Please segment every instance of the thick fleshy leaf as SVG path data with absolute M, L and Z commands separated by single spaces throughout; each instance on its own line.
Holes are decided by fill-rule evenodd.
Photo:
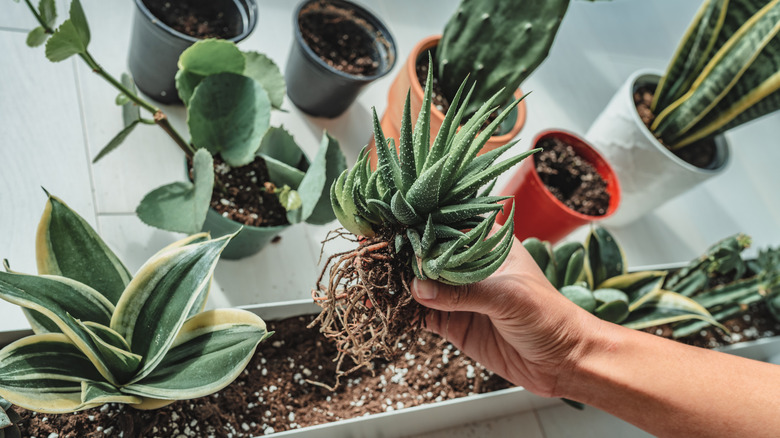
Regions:
M 117 333 L 112 331 L 109 327 L 94 323 L 88 326 L 80 321 L 76 320 L 68 315 L 66 319 L 72 325 L 81 329 L 77 334 L 83 338 L 84 344 L 89 346 L 89 351 L 80 347 L 85 354 L 96 366 L 101 372 L 104 368 L 111 374 L 106 378 L 113 383 L 123 383 L 128 381 L 139 367 L 142 357 L 129 351 L 129 347 L 124 340 L 120 341 L 116 338 L 121 338 Z M 74 336 L 68 336 L 76 343 L 80 345 L 81 341 L 75 341 Z
M 160 399 L 188 399 L 208 395 L 230 384 L 243 370 L 251 358 L 258 343 L 272 334 L 267 332 L 265 324 L 259 317 L 249 312 L 237 309 L 227 309 L 205 312 L 192 318 L 185 323 L 175 341 L 164 358 L 151 374 L 140 380 L 123 388 L 123 392 Z
M 615 323 L 620 323 L 626 319 L 629 315 L 629 311 L 627 302 L 620 300 L 615 301 L 611 301 L 603 303 L 597 306 L 593 313 L 594 315 L 603 320 Z
M 502 209 L 502 204 L 496 203 L 508 198 L 504 197 L 487 197 L 477 201 L 454 205 L 448 205 L 437 210 L 432 213 L 434 221 L 445 224 L 449 224 L 458 222 L 486 213 Z
M 412 126 L 410 96 L 411 90 L 408 89 L 402 115 L 399 139 L 399 159 L 401 175 L 401 184 L 399 188 L 405 195 L 417 177 L 415 162 L 415 154 L 412 133 Z
M 435 164 L 423 172 L 413 183 L 406 194 L 406 198 L 411 206 L 420 214 L 426 214 L 436 209 L 439 205 L 442 186 L 442 172 L 447 159 L 443 158 Z
M 233 42 L 221 39 L 205 39 L 197 42 L 183 51 L 178 60 L 178 66 L 180 70 L 184 70 L 202 76 L 207 76 L 227 72 L 241 74 L 244 72 L 246 65 L 245 57 Z
M 431 110 L 433 73 L 431 52 L 428 52 L 429 61 L 428 64 L 428 72 L 424 89 L 424 95 L 420 110 L 418 114 L 412 138 L 414 151 L 415 170 L 417 175 L 421 175 L 424 170 L 428 152 L 430 145 L 430 114 Z
M 102 382 L 103 378 L 88 359 L 63 334 L 44 334 L 26 337 L 7 346 L 0 351 L 0 396 L 21 407 L 43 413 L 65 413 L 87 408 L 81 401 L 81 381 Z
M 537 148 L 518 155 L 488 168 L 478 173 L 463 179 L 457 183 L 455 187 L 450 190 L 446 198 L 447 201 L 461 199 L 466 196 L 475 192 L 489 181 L 493 180 L 508 170 L 513 166 L 522 160 L 535 153 L 542 150 Z
M 602 287 L 601 283 L 609 278 L 626 273 L 626 268 L 625 257 L 622 249 L 616 240 L 606 229 L 599 227 L 593 227 L 586 240 L 585 245 L 588 253 L 589 265 L 593 275 L 593 284 L 598 287 Z
M 202 229 L 208 210 L 214 184 L 213 161 L 211 154 L 203 149 L 198 149 L 193 158 L 193 182 L 177 182 L 160 187 L 147 194 L 136 209 L 137 215 L 144 223 L 162 229 L 190 234 L 196 233 Z
M 173 248 L 169 251 L 157 254 L 145 263 L 128 286 L 117 305 L 109 326 L 127 340 L 131 347 L 131 351 L 143 357 L 141 367 L 136 376 L 136 381 L 151 373 L 167 352 L 192 309 L 198 305 L 204 291 L 208 289 L 220 253 L 234 235 L 227 235 L 220 238 L 199 243 Z
M 582 244 L 578 242 L 568 242 L 557 246 L 553 252 L 556 266 L 557 276 L 557 283 L 559 287 L 573 284 L 585 280 L 585 275 L 584 271 L 585 267 L 585 250 Z
M 295 167 L 289 165 L 283 162 L 267 156 L 263 154 L 259 154 L 265 161 L 269 176 L 270 181 L 278 187 L 286 185 L 296 189 L 301 183 L 305 174 L 305 172 Z
M 264 135 L 257 153 L 261 155 L 265 158 L 269 157 L 297 169 L 306 170 L 302 168 L 304 163 L 306 168 L 308 168 L 308 162 L 303 152 L 291 134 L 282 127 L 270 127 Z
M 462 92 L 467 82 L 464 80 L 450 103 L 450 108 L 445 115 L 445 117 L 441 125 L 439 132 L 436 136 L 426 158 L 424 169 L 426 169 L 432 166 L 445 156 L 448 140 L 448 133 L 453 125 L 453 122 L 456 113 L 455 108 L 457 108 Z M 457 127 L 457 123 L 453 126 Z
M 511 231 L 505 240 L 494 251 L 490 253 L 490 256 L 480 261 L 483 265 L 477 268 L 470 268 L 454 270 L 443 270 L 440 275 L 440 280 L 446 283 L 455 285 L 472 283 L 484 280 L 498 269 L 506 259 L 511 249 L 513 237 Z M 511 219 L 508 223 L 512 223 Z
M 621 324 L 632 329 L 640 329 L 673 322 L 677 322 L 692 319 L 698 319 L 707 321 L 714 325 L 721 325 L 715 321 L 706 309 L 691 299 L 671 291 L 663 291 L 663 293 L 655 296 L 652 301 L 652 303 L 645 306 L 646 311 L 639 310 L 631 313 L 628 319 Z
M 246 62 L 246 66 L 243 72 L 244 75 L 253 79 L 260 83 L 267 92 L 272 105 L 275 109 L 280 109 L 286 92 L 286 86 L 284 77 L 279 68 L 272 60 L 262 53 L 252 52 L 243 52 Z
M 116 387 L 108 383 L 100 382 L 82 381 L 81 386 L 82 390 L 81 397 L 81 401 L 86 405 L 100 405 L 108 403 L 139 404 L 143 400 L 139 397 L 126 394 Z
M 560 288 L 560 291 L 564 296 L 585 310 L 591 313 L 595 311 L 597 303 L 592 291 L 585 287 L 578 285 L 568 285 Z
M 400 191 L 397 191 L 393 197 L 390 205 L 392 210 L 393 215 L 397 220 L 406 225 L 416 225 L 422 223 L 423 219 L 414 209 L 404 197 Z
M 638 272 L 620 275 L 611 278 L 601 283 L 598 288 L 608 288 L 620 290 L 627 294 L 629 298 L 629 310 L 633 311 L 641 307 L 659 293 L 661 293 L 661 288 L 666 275 L 666 271 L 641 271 Z
M 342 153 L 338 142 L 326 132 L 323 136 L 319 150 L 297 189 L 302 201 L 302 206 L 299 210 L 288 211 L 287 215 L 289 222 L 294 223 L 304 221 L 314 224 L 324 224 L 336 219 L 328 198 L 327 193 L 332 183 L 346 168 L 346 160 Z
M 402 179 L 400 165 L 398 161 L 398 157 L 392 139 L 385 140 L 384 134 L 375 109 L 373 109 L 373 121 L 374 135 L 377 154 L 378 170 L 385 185 L 391 192 L 391 196 L 400 187 L 402 187 Z
M 259 83 L 250 78 L 232 73 L 220 73 L 206 77 L 197 87 L 188 106 L 187 122 L 194 145 L 199 148 L 206 148 L 213 154 L 218 154 L 231 166 L 243 166 L 253 161 L 262 139 L 270 124 L 270 113 L 271 105 L 267 93 Z
M 36 257 L 38 273 L 42 275 L 56 275 L 70 278 L 91 287 L 107 298 L 114 305 L 131 279 L 131 274 L 115 254 L 97 234 L 89 224 L 57 197 L 49 196 L 37 230 L 36 241 Z M 70 312 L 74 317 L 78 314 Z
M 550 282 L 557 288 L 560 288 L 565 285 L 560 284 L 558 280 L 557 270 L 555 268 L 556 263 L 554 261 L 553 251 L 549 243 L 550 242 L 543 242 L 537 238 L 531 237 L 524 240 L 522 243 L 525 248 L 529 253 Z M 552 265 L 552 269 L 548 268 Z

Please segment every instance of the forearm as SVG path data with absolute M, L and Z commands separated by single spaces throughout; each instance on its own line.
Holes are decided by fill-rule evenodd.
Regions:
M 706 437 L 723 436 L 777 437 L 780 425 L 780 367 L 735 356 L 684 345 L 680 343 L 604 322 L 593 324 L 593 330 L 577 355 L 573 371 L 560 377 L 557 389 L 558 395 L 585 403 L 611 413 L 657 436 Z

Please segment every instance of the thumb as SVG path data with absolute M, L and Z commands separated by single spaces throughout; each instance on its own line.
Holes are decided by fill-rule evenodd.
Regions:
M 430 280 L 420 280 L 415 278 L 412 283 L 411 289 L 414 297 L 420 304 L 433 309 L 444 311 L 464 311 L 491 314 L 497 312 L 494 294 L 490 292 L 488 287 L 484 287 L 483 282 L 466 285 L 453 286 Z

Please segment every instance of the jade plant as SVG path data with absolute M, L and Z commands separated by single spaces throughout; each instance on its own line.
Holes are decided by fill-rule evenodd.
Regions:
M 242 372 L 260 342 L 270 336 L 262 319 L 249 312 L 237 309 L 203 310 L 219 254 L 233 235 L 212 239 L 205 233 L 196 234 L 174 243 L 155 254 L 133 276 L 87 222 L 56 197 L 49 196 L 36 236 L 36 257 L 39 275 L 29 275 L 10 271 L 9 263 L 5 261 L 6 272 L 0 272 L 0 298 L 22 307 L 35 333 L 12 343 L 0 350 L 0 396 L 17 406 L 44 413 L 72 412 L 108 403 L 125 403 L 140 409 L 153 409 L 175 401 L 208 395 L 228 385 Z
M 20 415 L 13 409 L 13 405 L 9 402 L 1 397 L 0 398 L 0 438 L 21 438 L 21 433 L 17 424 L 21 421 Z
M 413 277 L 436 280 L 451 284 L 469 284 L 486 278 L 502 264 L 511 249 L 513 224 L 511 219 L 489 236 L 505 197 L 488 196 L 491 185 L 497 177 L 536 150 L 496 163 L 497 158 L 511 147 L 512 143 L 477 157 L 477 154 L 494 131 L 520 101 L 515 101 L 501 112 L 483 131 L 479 129 L 496 108 L 498 96 L 493 96 L 459 129 L 463 111 L 457 108 L 466 82 L 461 85 L 430 149 L 430 106 L 423 105 L 413 129 L 408 94 L 404 109 L 397 152 L 394 139 L 386 139 L 374 110 L 373 124 L 378 160 L 377 169 L 373 171 L 367 148 L 362 151 L 354 167 L 343 172 L 331 187 L 330 198 L 336 217 L 357 244 L 353 250 L 331 256 L 320 277 L 313 298 L 324 308 L 313 324 L 339 345 L 339 366 L 347 353 L 359 368 L 378 355 L 392 356 L 400 350 L 398 344 L 403 335 L 412 336 L 422 325 L 424 309 L 412 299 L 409 287 Z M 429 68 L 425 90 L 425 100 L 430 101 L 432 90 L 432 74 Z M 464 108 L 470 98 L 467 94 L 459 108 Z
M 526 239 L 523 244 L 550 281 L 561 293 L 581 307 L 602 319 L 636 329 L 645 328 L 662 324 L 691 319 L 703 320 L 711 324 L 718 324 L 706 309 L 687 296 L 662 288 L 667 272 L 658 270 L 635 272 L 628 273 L 624 253 L 619 244 L 607 230 L 594 226 L 589 234 L 584 245 L 577 242 L 566 242 L 552 249 L 548 242 L 542 242 L 535 238 Z
M 477 85 L 471 103 L 464 109 L 467 115 L 474 114 L 480 104 L 498 92 L 498 103 L 503 104 L 511 100 L 514 92 L 521 84 L 546 58 L 553 43 L 560 25 L 571 0 L 555 0 L 539 1 L 463 0 L 447 23 L 436 51 L 437 76 L 445 95 L 449 97 L 454 95 L 464 77 L 470 77 Z
M 320 225 L 335 219 L 326 199 L 329 183 L 347 166 L 337 141 L 327 134 L 323 136 L 317 156 L 310 162 L 290 134 L 281 127 L 270 127 L 271 110 L 281 108 L 286 89 L 283 76 L 274 62 L 261 53 L 239 50 L 233 42 L 214 39 L 199 41 L 182 53 L 176 78 L 177 90 L 187 110 L 188 141 L 174 128 L 163 111 L 140 97 L 128 74 L 117 80 L 102 68 L 89 53 L 90 30 L 79 0 L 72 0 L 68 18 L 55 30 L 56 13 L 53 0 L 41 0 L 38 8 L 26 2 L 41 26 L 31 32 L 27 42 L 32 46 L 46 43 L 46 57 L 53 62 L 59 62 L 77 54 L 95 72 L 118 90 L 117 104 L 122 105 L 124 127 L 95 157 L 96 162 L 121 145 L 138 125 L 159 125 L 184 153 L 191 165 L 190 179 L 160 187 L 146 195 L 136 210 L 140 219 L 150 225 L 163 229 L 191 234 L 200 231 L 207 215 L 213 192 L 227 198 L 233 188 L 214 171 L 214 157 L 218 156 L 228 168 L 243 167 L 259 158 L 268 167 L 270 183 L 261 189 L 275 195 L 286 211 L 287 222 L 291 224 L 304 221 Z M 142 117 L 142 112 L 150 114 L 152 118 Z
M 780 108 L 780 76 L 777 72 L 780 59 L 780 0 L 705 0 L 692 21 L 655 91 L 651 109 L 656 116 L 649 129 L 672 150 L 679 150 L 700 140 L 709 138 L 774 111 Z

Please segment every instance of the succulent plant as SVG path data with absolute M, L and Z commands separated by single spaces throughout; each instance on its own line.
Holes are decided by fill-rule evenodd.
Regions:
M 643 271 L 629 273 L 622 248 L 616 240 L 607 230 L 600 227 L 592 227 L 584 245 L 577 242 L 566 242 L 552 249 L 549 243 L 534 238 L 526 239 L 523 244 L 551 282 L 561 293 L 581 307 L 602 319 L 632 328 L 639 329 L 667 323 L 692 319 L 703 320 L 710 324 L 717 324 L 705 307 L 693 300 L 676 292 L 663 289 L 662 285 L 667 275 L 667 271 Z
M 657 116 L 650 128 L 672 151 L 710 137 L 774 111 L 780 108 L 780 77 L 777 73 L 780 59 L 780 2 L 776 0 L 705 0 L 680 43 L 655 92 L 652 109 Z
M 496 159 L 511 147 L 512 143 L 478 157 L 478 153 L 489 137 L 520 100 L 509 106 L 484 130 L 480 132 L 481 127 L 495 107 L 498 96 L 494 96 L 482 105 L 475 115 L 458 130 L 463 112 L 470 98 L 468 94 L 457 111 L 465 81 L 461 86 L 432 146 L 428 148 L 431 90 L 432 75 L 429 69 L 426 85 L 424 101 L 416 126 L 413 130 L 408 95 L 404 109 L 398 153 L 393 139 L 385 139 L 375 111 L 373 115 L 378 161 L 378 169 L 372 172 L 367 150 L 362 152 L 354 168 L 342 173 L 331 188 L 331 202 L 337 218 L 345 228 L 356 235 L 372 237 L 378 234 L 391 236 L 397 252 L 406 246 L 412 247 L 413 259 L 408 261 L 419 279 L 433 279 L 452 284 L 462 284 L 480 281 L 496 270 L 506 257 L 511 246 L 513 221 L 509 219 L 492 237 L 487 236 L 506 197 L 488 196 L 489 190 L 481 190 L 501 174 L 538 150 L 532 150 L 495 164 Z
M 241 373 L 260 342 L 270 336 L 263 321 L 252 313 L 237 309 L 225 309 L 202 312 L 219 254 L 233 235 L 211 240 L 205 233 L 194 235 L 169 245 L 150 258 L 133 277 L 116 256 L 86 222 L 56 197 L 50 196 L 37 231 L 36 250 L 39 275 L 28 275 L 9 271 L 0 273 L 0 298 L 23 307 L 35 333 L 12 343 L 0 350 L 0 395 L 15 405 L 45 413 L 73 412 L 110 402 L 127 403 L 141 409 L 151 409 L 179 400 L 207 395 L 225 387 Z
M 461 85 L 433 143 L 429 149 L 432 72 L 429 68 L 422 108 L 413 129 L 408 94 L 404 110 L 397 150 L 394 139 L 386 139 L 374 110 L 373 121 L 378 160 L 376 170 L 372 170 L 368 149 L 363 150 L 353 168 L 342 173 L 331 187 L 330 197 L 334 213 L 345 229 L 358 237 L 359 247 L 354 251 L 335 255 L 328 261 L 320 281 L 329 272 L 327 285 L 320 283 L 314 292 L 315 300 L 325 308 L 312 325 L 320 324 L 322 332 L 338 340 L 340 352 L 348 351 L 359 364 L 365 364 L 382 350 L 388 355 L 397 350 L 397 340 L 405 333 L 418 329 L 422 323 L 422 308 L 412 299 L 409 284 L 414 276 L 421 279 L 432 279 L 451 284 L 464 284 L 480 281 L 495 271 L 507 257 L 513 240 L 513 222 L 511 218 L 490 236 L 503 197 L 488 196 L 496 177 L 537 150 L 517 155 L 499 163 L 494 163 L 514 142 L 479 156 L 477 154 L 495 129 L 517 104 L 519 99 L 505 109 L 484 130 L 480 129 L 497 105 L 497 95 L 484 103 L 473 117 L 458 129 L 471 93 L 459 104 L 466 82 Z
M 547 56 L 561 22 L 569 4 L 569 0 L 527 1 L 475 0 L 463 0 L 445 27 L 436 54 L 439 80 L 447 96 L 453 96 L 463 78 L 469 76 L 477 85 L 472 103 L 466 107 L 466 115 L 475 113 L 479 105 L 498 91 L 497 104 L 509 102 L 514 92 L 527 77 L 536 69 Z
M 13 405 L 9 402 L 0 397 L 0 438 L 21 438 L 21 433 L 17 424 L 21 421 L 20 415 L 13 409 Z
M 123 127 L 95 157 L 95 163 L 120 146 L 139 125 L 159 125 L 192 162 L 192 181 L 179 181 L 157 188 L 145 196 L 136 210 L 140 219 L 148 225 L 167 230 L 192 234 L 203 229 L 213 190 L 226 190 L 225 185 L 214 172 L 213 156 L 218 156 L 230 167 L 246 166 L 260 156 L 268 164 L 272 184 L 281 189 L 276 193 L 287 212 L 288 223 L 292 224 L 304 221 L 315 224 L 322 224 L 335 219 L 328 202 L 327 192 L 331 182 L 347 166 L 337 141 L 327 134 L 323 135 L 319 154 L 311 163 L 289 133 L 283 129 L 270 126 L 271 109 L 281 109 L 286 90 L 284 78 L 276 64 L 262 53 L 240 50 L 232 41 L 211 39 L 198 41 L 182 53 L 176 78 L 177 90 L 187 109 L 187 124 L 191 140 L 185 140 L 160 109 L 138 96 L 132 78 L 125 73 L 118 81 L 100 66 L 88 49 L 91 36 L 86 16 L 79 0 L 71 0 L 68 18 L 55 28 L 57 15 L 54 0 L 41 0 L 37 9 L 29 2 L 25 3 L 41 25 L 28 34 L 28 46 L 46 45 L 46 57 L 53 62 L 59 62 L 77 55 L 97 74 L 119 91 L 115 102 L 122 107 Z

